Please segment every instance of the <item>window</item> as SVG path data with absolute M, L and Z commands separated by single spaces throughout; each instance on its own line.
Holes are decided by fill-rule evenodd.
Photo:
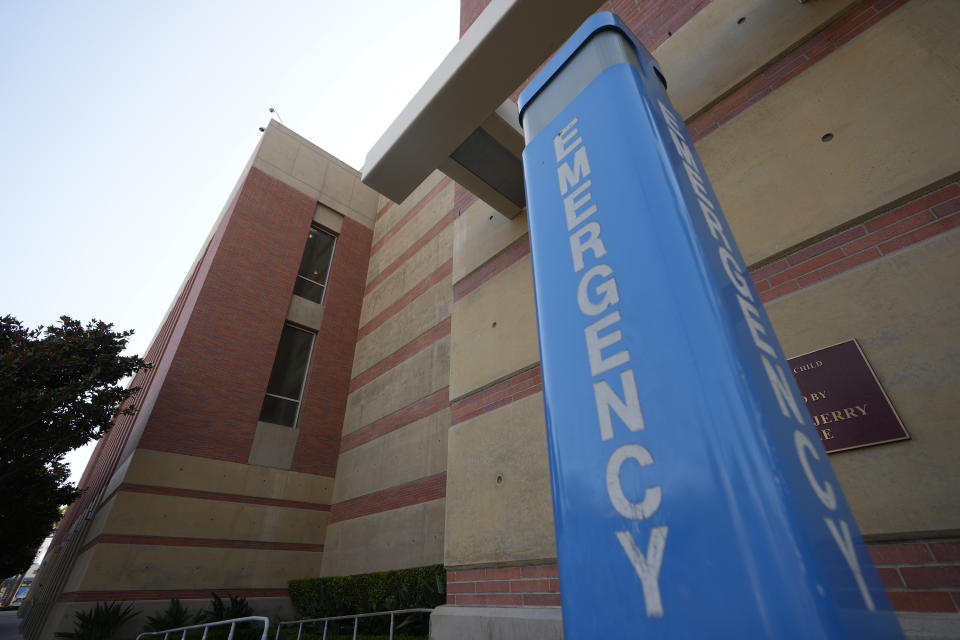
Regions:
M 283 329 L 259 418 L 263 422 L 292 427 L 296 424 L 307 369 L 314 339 L 314 334 L 286 323 Z
M 297 278 L 294 287 L 295 294 L 317 303 L 322 302 L 335 242 L 334 236 L 316 227 L 311 227 L 302 258 Z

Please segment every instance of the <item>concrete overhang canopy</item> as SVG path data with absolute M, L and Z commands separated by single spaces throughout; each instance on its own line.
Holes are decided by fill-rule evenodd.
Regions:
M 368 153 L 362 171 L 362 182 L 396 202 L 401 202 L 434 170 L 439 169 L 506 216 L 513 217 L 524 208 L 521 155 L 524 144 L 515 106 L 508 98 L 602 2 L 598 0 L 493 0 Z

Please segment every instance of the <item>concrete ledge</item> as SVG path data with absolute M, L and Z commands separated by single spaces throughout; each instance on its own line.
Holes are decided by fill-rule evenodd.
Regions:
M 563 638 L 561 609 L 557 607 L 472 607 L 447 605 L 439 607 L 432 612 L 430 624 L 430 640 L 559 640 Z
M 952 613 L 923 613 L 901 612 L 897 616 L 906 637 L 910 640 L 947 640 L 960 638 L 960 614 Z

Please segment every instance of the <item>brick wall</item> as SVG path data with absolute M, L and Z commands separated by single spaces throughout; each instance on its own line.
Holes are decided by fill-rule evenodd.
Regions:
M 712 0 L 655 0 L 639 6 L 636 0 L 609 0 L 601 5 L 597 3 L 597 11 L 611 11 L 617 14 L 651 51 L 704 7 Z M 462 36 L 490 3 L 490 0 L 461 0 L 460 9 L 460 35 Z
M 466 606 L 560 606 L 560 590 L 556 564 L 544 564 L 527 566 L 460 570 L 447 572 L 447 604 Z
M 326 289 L 322 325 L 318 333 L 304 389 L 302 407 L 297 426 L 299 433 L 291 470 L 333 477 L 336 469 L 341 431 L 350 381 L 350 371 L 354 355 L 373 231 L 345 217 L 337 242 Z M 301 248 L 307 238 L 304 232 Z M 292 292 L 293 280 L 289 286 Z
M 455 401 L 451 406 L 451 424 L 457 424 L 542 391 L 541 367 L 538 365 L 515 374 L 505 380 L 480 390 Z
M 895 610 L 902 611 L 953 613 L 960 611 L 960 538 L 867 545 Z
M 54 544 L 59 544 L 74 521 L 109 480 L 116 468 L 137 446 L 246 463 L 266 385 L 315 204 L 310 198 L 253 168 L 219 224 L 143 358 L 155 367 L 139 371 L 131 385 L 140 389 L 130 401 L 140 412 L 119 417 L 110 433 L 100 441 L 78 484 L 86 493 L 69 508 Z M 325 315 L 306 382 L 293 470 L 330 476 L 334 473 L 372 235 L 371 230 L 347 218 L 339 235 L 327 291 Z
M 250 170 L 222 239 L 211 258 L 210 266 L 158 399 L 139 445 L 144 448 L 244 463 L 248 458 L 263 398 L 315 206 L 314 200 L 254 168 Z
M 909 0 L 868 0 L 859 4 L 820 31 L 801 42 L 792 50 L 761 68 L 751 77 L 694 115 L 687 124 L 692 138 L 695 142 L 710 133 L 827 56 L 844 44 L 865 31 Z
M 132 405 L 137 409 L 137 413 L 118 416 L 109 432 L 98 442 L 77 486 L 84 494 L 68 507 L 51 543 L 51 548 L 58 548 L 78 517 L 99 494 L 115 471 L 118 465 L 136 446 L 145 416 L 149 415 L 149 407 L 157 395 L 171 357 L 176 348 L 175 329 L 179 323 L 196 280 L 204 257 L 209 253 L 210 240 L 188 276 L 150 346 L 143 357 L 152 368 L 138 370 L 129 386 L 139 390 L 121 406 L 125 408 Z M 228 215 L 235 204 L 235 200 L 227 207 Z
M 882 208 L 862 221 L 788 253 L 784 256 L 750 271 L 762 301 L 767 302 L 802 288 L 806 288 L 858 266 L 953 229 L 960 225 L 960 182 L 952 178 L 947 183 L 903 199 L 895 206 Z M 541 391 L 540 367 L 538 365 L 457 400 L 451 406 L 451 423 L 456 424 Z M 526 234 L 457 284 L 454 289 L 454 298 L 459 299 L 529 252 L 529 242 Z
M 490 2 L 490 0 L 461 0 L 460 7 L 460 37 L 465 33 Z
M 960 537 L 936 540 L 869 544 L 868 548 L 895 611 L 953 613 L 960 612 Z M 560 587 L 555 563 L 529 566 L 488 568 L 447 571 L 447 603 L 465 606 L 560 606 Z
M 433 414 L 448 406 L 448 388 L 444 387 L 432 394 L 344 436 L 341 441 L 341 451 L 347 451 L 412 423 L 419 419 Z
M 456 283 L 454 287 L 454 299 L 459 300 L 480 286 L 485 282 L 530 253 L 529 235 L 525 234 L 498 253 L 492 258 Z
M 608 0 L 597 11 L 611 11 L 618 15 L 649 51 L 652 51 L 705 7 L 709 4 L 711 0 L 657 0 L 639 4 L 633 0 Z
M 332 506 L 330 519 L 332 523 L 399 508 L 418 504 L 445 497 L 446 473 L 444 472 L 405 483 L 341 502 Z
M 766 302 L 791 292 L 814 285 L 820 281 L 955 228 L 960 224 L 960 182 L 953 177 L 950 182 L 920 195 L 908 196 L 902 204 L 876 212 L 863 221 L 834 232 L 826 237 L 751 271 L 753 279 L 762 300 Z

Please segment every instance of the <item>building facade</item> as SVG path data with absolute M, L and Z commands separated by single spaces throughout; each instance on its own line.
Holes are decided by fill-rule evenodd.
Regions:
M 361 183 L 360 174 L 273 121 L 145 358 L 157 366 L 138 375 L 137 415 L 123 417 L 99 445 L 83 478 L 84 497 L 69 509 L 34 588 L 25 638 L 44 638 L 69 625 L 73 611 L 101 600 L 136 601 L 146 611 L 172 598 L 207 599 L 211 590 L 247 596 L 264 613 L 288 616 L 287 580 L 444 563 L 448 572 L 448 605 L 432 615 L 435 637 L 559 637 L 561 617 L 526 212 L 510 219 L 437 170 L 401 202 L 393 202 Z M 960 629 L 960 467 L 955 392 L 960 359 L 956 328 L 960 325 L 960 148 L 960 6 L 950 0 L 814 0 L 804 3 L 747 0 L 614 2 L 599 7 L 617 12 L 659 61 L 674 105 L 685 120 L 785 351 L 790 357 L 856 338 L 912 438 L 830 455 L 893 604 L 908 628 Z M 464 34 L 488 3 L 462 1 L 460 31 Z M 309 254 L 323 263 L 333 242 L 328 276 L 304 268 Z M 326 249 L 310 252 L 311 233 L 322 233 Z M 290 356 L 304 340 L 309 358 Z

